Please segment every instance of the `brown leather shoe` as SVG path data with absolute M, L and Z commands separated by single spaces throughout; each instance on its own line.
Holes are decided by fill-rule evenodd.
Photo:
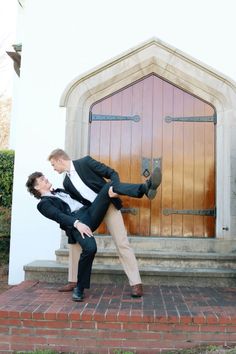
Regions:
M 75 282 L 70 282 L 57 290 L 60 292 L 68 292 L 73 290 L 77 285 L 77 283 Z
M 133 286 L 131 286 L 131 296 L 135 298 L 136 297 L 142 297 L 143 295 L 143 289 L 142 284 L 137 284 Z

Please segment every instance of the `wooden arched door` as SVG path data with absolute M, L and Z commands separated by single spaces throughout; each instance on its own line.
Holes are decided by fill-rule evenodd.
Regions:
M 154 200 L 150 202 L 147 198 L 137 199 L 123 197 L 125 223 L 130 235 L 153 236 L 198 237 L 213 237 L 215 233 L 215 128 L 216 118 L 214 108 L 209 104 L 162 79 L 153 74 L 97 102 L 91 107 L 90 118 L 90 154 L 95 158 L 111 166 L 119 172 L 121 181 L 136 183 L 143 182 L 155 166 L 161 165 L 163 176 L 162 183 Z M 100 234 L 105 232 L 104 226 L 99 229 Z

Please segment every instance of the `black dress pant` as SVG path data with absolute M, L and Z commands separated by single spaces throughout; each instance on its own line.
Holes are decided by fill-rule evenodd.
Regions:
M 84 206 L 80 209 L 72 213 L 78 220 L 87 225 L 94 231 L 98 228 L 102 221 L 108 209 L 111 199 L 109 198 L 108 191 L 112 183 L 106 183 L 102 188 L 92 204 L 88 206 Z M 89 237 L 85 235 L 83 239 L 78 230 L 74 228 L 73 232 L 73 236 L 75 240 L 79 243 L 82 249 L 78 265 L 78 284 L 84 288 L 89 288 L 92 268 L 92 264 L 97 250 L 96 242 L 94 237 Z M 141 198 L 144 194 L 145 189 L 143 184 L 136 184 L 120 183 L 113 187 L 113 191 L 119 194 L 124 195 L 128 195 L 132 197 Z
M 113 183 L 112 186 L 113 186 L 113 190 L 114 192 L 119 194 L 120 195 L 127 195 L 131 197 L 138 198 L 139 198 L 143 197 L 146 190 L 145 188 L 145 184 L 141 184 L 123 183 Z
M 80 209 L 72 213 L 79 221 L 89 226 L 93 232 L 95 231 L 101 223 L 106 213 L 110 203 L 110 199 L 108 193 L 110 185 L 108 182 L 101 190 L 94 201 L 90 206 L 84 206 Z M 74 228 L 73 232 L 73 236 L 80 245 L 82 250 L 78 264 L 78 273 L 77 284 L 84 288 L 89 288 L 93 261 L 97 251 L 97 247 L 96 242 L 94 237 L 89 237 L 84 234 L 84 239 L 78 230 Z

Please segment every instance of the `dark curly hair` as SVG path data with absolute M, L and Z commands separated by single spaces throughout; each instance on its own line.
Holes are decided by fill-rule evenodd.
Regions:
M 26 183 L 26 187 L 29 193 L 33 195 L 35 198 L 39 199 L 41 198 L 41 194 L 35 189 L 36 179 L 43 176 L 43 173 L 41 172 L 35 172 L 30 175 L 29 175 L 28 179 Z

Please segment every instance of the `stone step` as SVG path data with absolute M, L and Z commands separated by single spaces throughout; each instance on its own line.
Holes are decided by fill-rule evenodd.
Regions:
M 145 237 L 137 236 L 129 236 L 128 238 L 131 245 L 135 252 L 140 251 L 144 252 L 149 251 L 168 252 L 172 253 L 173 251 L 178 253 L 181 252 L 210 253 L 228 254 L 228 253 L 236 255 L 236 240 L 226 240 L 218 238 L 205 238 L 163 237 L 157 237 L 149 236 Z M 102 250 L 111 249 L 116 249 L 114 242 L 110 235 L 94 235 L 97 243 L 98 249 Z M 67 238 L 65 235 L 62 237 L 61 248 L 63 249 L 67 247 Z
M 220 253 L 224 254 L 231 253 L 236 255 L 236 240 L 227 240 L 216 238 L 198 238 L 170 237 L 154 237 L 150 236 L 146 237 L 136 236 L 129 236 L 128 238 L 131 245 L 135 252 L 140 250 L 143 251 L 176 252 L 216 253 Z M 98 248 L 102 250 L 109 249 L 115 249 L 115 245 L 110 235 L 100 235 L 102 236 L 95 235 L 96 240 Z
M 236 254 L 207 253 L 199 252 L 200 253 L 192 252 L 172 252 L 144 251 L 135 251 L 135 253 L 139 266 L 143 266 L 143 267 L 156 265 L 155 266 L 179 268 L 215 268 L 232 269 L 236 269 Z M 98 249 L 94 262 L 94 264 L 116 265 L 120 265 L 119 257 L 115 249 L 106 249 L 104 250 Z M 60 263 L 68 263 L 68 249 L 60 249 L 55 252 L 56 254 L 56 260 Z
M 223 269 L 219 268 L 215 269 L 209 268 L 181 268 L 150 266 L 146 266 L 144 267 L 140 267 L 140 272 L 143 284 L 158 285 L 172 285 L 201 286 L 236 287 L 236 271 L 233 269 Z M 67 277 L 68 271 L 68 265 L 55 261 L 38 260 L 24 266 L 25 276 L 25 280 L 34 280 L 59 283 L 66 283 L 68 279 Z M 105 284 L 110 283 L 118 283 L 127 281 L 126 275 L 120 265 L 114 265 L 94 264 L 92 274 L 92 282 Z

